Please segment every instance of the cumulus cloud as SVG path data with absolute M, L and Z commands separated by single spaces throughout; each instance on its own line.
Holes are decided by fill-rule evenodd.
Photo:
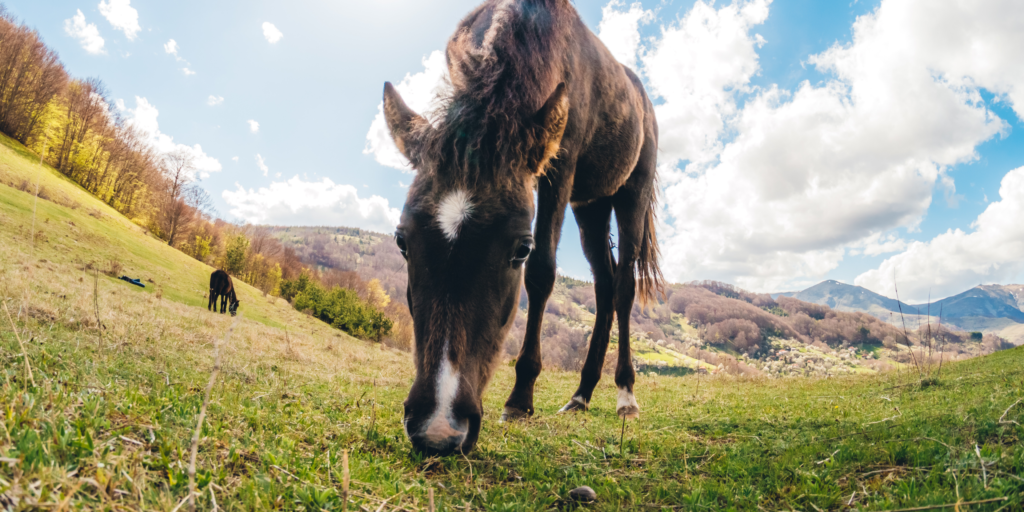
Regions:
M 447 65 L 443 51 L 435 51 L 422 59 L 424 70 L 415 74 L 409 73 L 395 86 L 409 107 L 423 115 L 427 115 L 433 110 L 434 100 L 445 93 L 447 86 Z M 387 126 L 383 111 L 383 101 L 378 106 L 378 112 L 369 129 L 364 154 L 372 154 L 378 163 L 397 169 L 411 172 L 412 168 L 394 144 Z
M 878 268 L 865 272 L 856 278 L 855 283 L 883 295 L 894 296 L 894 276 L 901 292 L 901 299 L 922 303 L 928 296 L 941 297 L 956 294 L 979 284 L 1010 281 L 1020 277 L 1024 269 L 1024 198 L 1024 166 L 1008 172 L 1001 182 L 999 201 L 990 203 L 971 225 L 971 231 L 949 230 L 927 242 L 915 241 L 903 252 L 884 261 Z
M 161 154 L 166 154 L 178 151 L 185 151 L 191 154 L 200 177 L 204 177 L 213 172 L 218 172 L 222 170 L 222 166 L 218 160 L 206 154 L 199 143 L 191 146 L 174 142 L 173 137 L 160 132 L 158 120 L 159 110 L 145 98 L 135 96 L 136 108 L 128 108 L 123 100 L 117 100 L 116 107 L 126 116 L 128 124 L 137 128 L 147 135 L 147 141 L 154 150 Z
M 999 31 L 1004 15 L 994 1 L 972 12 L 953 2 L 924 2 L 920 0 L 885 0 L 877 10 L 855 21 L 852 43 L 835 46 L 807 60 L 829 78 L 816 86 L 804 81 L 794 92 L 773 87 L 748 91 L 749 78 L 758 71 L 756 49 L 765 41 L 751 31 L 767 17 L 767 1 L 738 2 L 717 10 L 699 1 L 678 25 L 666 28 L 642 59 L 653 92 L 666 100 L 657 108 L 662 137 L 663 241 L 666 274 L 676 280 L 715 278 L 756 290 L 767 291 L 812 284 L 838 266 L 847 252 L 881 254 L 900 247 L 897 239 L 873 244 L 865 241 L 899 227 L 914 228 L 928 209 L 936 186 L 952 186 L 946 173 L 952 165 L 973 161 L 977 145 L 1005 131 L 1008 126 L 986 107 L 977 88 L 987 86 L 944 62 L 961 63 L 962 53 L 971 53 L 973 43 Z M 1007 69 L 1014 68 L 1012 52 L 1006 49 L 987 56 Z M 734 97 L 747 92 L 746 103 L 738 110 Z
M 854 255 L 861 254 L 869 256 L 877 256 L 902 251 L 908 246 L 907 241 L 901 238 L 896 234 L 892 233 L 883 236 L 881 233 L 875 233 L 850 246 L 850 254 Z
M 263 34 L 266 39 L 269 43 L 274 44 L 281 40 L 283 38 L 283 34 L 276 26 L 269 22 L 264 22 L 262 25 Z
M 255 156 L 258 168 L 262 171 L 264 176 L 268 176 L 269 170 L 268 166 L 265 163 L 264 159 L 259 153 Z
M 174 56 L 178 59 L 180 59 L 178 54 L 179 48 L 178 43 L 174 39 L 170 39 L 168 42 L 163 45 L 165 52 Z
M 182 68 L 183 73 L 187 76 L 195 75 L 197 73 L 187 67 L 184 68 Z
M 217 106 L 223 104 L 225 98 L 221 96 L 210 95 L 207 100 L 207 106 Z
M 130 0 L 101 0 L 98 7 L 100 12 L 115 29 L 123 31 L 128 40 L 134 40 L 141 29 L 138 20 L 138 14 L 137 10 L 130 6 Z
M 598 36 L 618 61 L 631 69 L 637 70 L 637 54 L 640 46 L 641 38 L 638 30 L 640 25 L 650 23 L 655 19 L 653 11 L 643 9 L 641 2 L 635 2 L 626 9 L 624 3 L 620 0 L 613 0 L 602 9 L 602 18 L 598 28 Z
M 95 24 L 86 22 L 85 16 L 81 10 L 77 10 L 77 13 L 70 19 L 65 20 L 64 27 L 66 34 L 78 40 L 83 49 L 88 53 L 93 54 L 101 54 L 105 53 L 104 47 L 105 41 L 100 35 L 98 28 Z
M 250 131 L 253 133 L 257 133 L 259 130 L 260 125 L 257 121 L 253 120 L 248 120 L 247 122 L 249 126 Z
M 222 197 L 232 207 L 231 214 L 248 222 L 256 224 L 301 225 L 337 225 L 352 226 L 385 233 L 392 231 L 399 221 L 400 210 L 390 207 L 386 199 L 376 195 L 361 199 L 355 186 L 335 183 L 327 178 L 309 183 L 296 176 L 284 182 L 274 182 L 268 187 L 247 190 L 239 185 L 236 191 L 223 191 Z
M 736 93 L 744 91 L 751 78 L 759 69 L 757 50 L 766 41 L 750 31 L 767 19 L 770 0 L 737 1 L 716 11 L 713 5 L 700 0 L 678 23 L 661 28 L 662 33 L 645 53 L 642 62 L 650 91 L 654 96 L 664 100 L 656 109 L 659 126 L 659 144 L 662 163 L 671 164 L 681 161 L 706 162 L 715 159 L 720 152 L 727 119 L 736 113 Z

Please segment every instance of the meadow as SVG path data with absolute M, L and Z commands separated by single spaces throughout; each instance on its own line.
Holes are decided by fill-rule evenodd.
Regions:
M 203 296 L 211 268 L 167 246 L 49 168 L 41 167 L 25 149 L 6 137 L 0 145 L 0 182 L 14 184 L 37 181 L 55 202 L 0 184 L 0 508 L 12 510 L 186 510 L 190 443 L 216 358 L 219 363 L 198 448 L 196 508 L 207 510 L 429 510 L 431 494 L 436 510 L 929 510 L 1024 510 L 1024 347 L 932 368 L 826 378 L 742 378 L 725 375 L 639 376 L 635 390 L 642 409 L 641 419 L 623 424 L 614 412 L 615 389 L 609 377 L 601 383 L 589 413 L 555 414 L 576 387 L 578 375 L 548 368 L 538 380 L 536 416 L 522 423 L 499 424 L 497 420 L 515 372 L 502 365 L 485 396 L 484 425 L 477 449 L 469 454 L 430 459 L 413 452 L 402 430 L 402 403 L 414 376 L 410 354 L 348 336 L 245 284 L 237 283 L 242 304 L 238 320 L 208 312 Z M 598 500 L 587 505 L 571 501 L 568 491 L 583 484 L 594 488 Z M 144 290 L 101 273 L 115 267 L 147 284 Z M 346 457 L 351 490 L 345 496 Z

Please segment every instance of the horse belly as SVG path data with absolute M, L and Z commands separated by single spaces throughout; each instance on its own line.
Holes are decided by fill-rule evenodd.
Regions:
M 631 119 L 631 121 L 610 129 L 606 129 L 603 137 L 596 137 L 588 149 L 577 158 L 572 194 L 570 200 L 573 204 L 586 202 L 613 195 L 626 183 L 638 161 L 644 137 L 642 125 L 639 119 Z

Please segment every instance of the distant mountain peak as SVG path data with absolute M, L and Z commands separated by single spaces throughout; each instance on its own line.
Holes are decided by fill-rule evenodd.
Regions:
M 829 279 L 801 291 L 773 294 L 773 297 L 786 296 L 809 302 L 828 306 L 833 309 L 843 311 L 860 311 L 888 321 L 893 313 L 901 313 L 905 315 L 922 315 L 941 316 L 943 323 L 948 322 L 958 327 L 970 330 L 992 328 L 1005 324 L 1024 323 L 1024 285 L 978 285 L 959 294 L 929 303 L 912 305 L 889 298 L 862 287 Z

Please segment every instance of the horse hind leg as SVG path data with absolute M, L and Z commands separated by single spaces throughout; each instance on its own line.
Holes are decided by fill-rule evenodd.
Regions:
M 619 259 L 615 274 L 615 308 L 619 329 L 619 349 L 615 379 L 618 388 L 617 413 L 622 418 L 638 418 L 640 410 L 633 391 L 635 380 L 630 343 L 630 321 L 637 289 L 636 270 L 639 263 L 644 274 L 640 280 L 644 292 L 655 292 L 660 285 L 660 276 L 657 272 L 657 254 L 656 241 L 653 236 L 653 211 L 655 196 L 655 175 L 656 149 L 653 144 L 646 143 L 636 168 L 628 181 L 612 198 L 619 231 Z M 656 275 L 648 275 L 653 271 Z
M 610 339 L 610 332 L 614 315 L 614 260 L 609 242 L 610 222 L 612 207 L 611 198 L 603 198 L 584 205 L 572 207 L 580 232 L 581 244 L 594 276 L 594 286 L 596 298 L 596 318 L 586 359 L 581 373 L 579 386 L 569 402 L 559 412 L 587 410 L 595 388 L 600 379 L 605 357 Z

